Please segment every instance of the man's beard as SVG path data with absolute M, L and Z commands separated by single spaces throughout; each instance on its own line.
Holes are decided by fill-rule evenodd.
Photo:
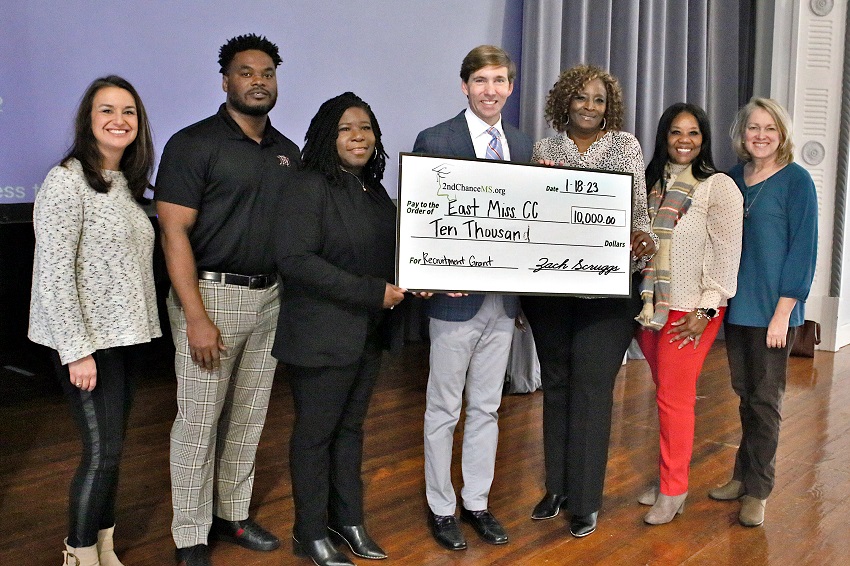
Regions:
M 269 98 L 264 104 L 250 105 L 246 104 L 240 99 L 229 94 L 228 99 L 229 104 L 237 111 L 243 114 L 257 117 L 267 115 L 276 103 L 276 96 Z

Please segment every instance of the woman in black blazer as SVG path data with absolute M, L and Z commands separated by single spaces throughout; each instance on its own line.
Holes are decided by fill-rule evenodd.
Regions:
M 379 369 L 389 311 L 403 299 L 404 290 L 390 283 L 394 278 L 396 207 L 381 184 L 387 155 L 383 148 L 379 126 L 370 107 L 353 93 L 347 92 L 325 102 L 310 123 L 302 153 L 304 172 L 293 190 L 282 194 L 281 225 L 278 236 L 278 269 L 283 278 L 280 313 L 273 355 L 287 366 L 296 414 L 290 446 L 290 465 L 295 512 L 294 543 L 296 554 L 308 556 L 320 566 L 353 564 L 336 549 L 330 537 L 346 543 L 355 555 L 373 559 L 387 558 L 385 553 L 369 536 L 364 527 L 361 470 L 364 419 Z

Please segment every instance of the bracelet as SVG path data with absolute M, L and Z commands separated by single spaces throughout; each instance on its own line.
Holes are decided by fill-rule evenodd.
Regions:
M 709 321 L 716 317 L 718 313 L 716 309 L 712 308 L 698 308 L 694 311 L 698 319 L 708 320 Z

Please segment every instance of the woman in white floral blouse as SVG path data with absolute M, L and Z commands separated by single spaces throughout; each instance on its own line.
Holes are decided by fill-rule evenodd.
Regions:
M 614 381 L 633 333 L 640 304 L 637 294 L 629 298 L 590 298 L 559 296 L 527 296 L 522 298 L 523 310 L 533 330 L 540 364 L 544 403 L 543 417 L 546 494 L 532 512 L 532 519 L 547 519 L 557 516 L 563 507 L 571 513 L 570 532 L 575 537 L 587 536 L 596 529 L 598 511 L 601 506 L 611 420 Z M 598 67 L 583 65 L 564 71 L 548 95 L 545 112 L 547 121 L 560 133 L 535 143 L 533 159 L 543 164 L 633 173 L 632 248 L 632 273 L 636 276 L 656 247 L 656 240 L 649 230 L 642 151 L 636 137 L 620 130 L 623 119 L 622 93 L 617 79 Z
M 73 416 L 82 438 L 83 454 L 69 490 L 69 532 L 66 540 L 65 563 L 83 566 L 121 566 L 113 548 L 116 488 L 126 423 L 135 388 L 127 366 L 136 346 L 160 335 L 152 270 L 154 232 L 150 221 L 139 204 L 148 185 L 155 157 L 148 122 L 140 97 L 130 83 L 115 75 L 94 80 L 82 98 L 76 117 L 74 144 L 58 166 L 51 169 L 36 198 L 33 219 L 36 241 L 30 314 L 29 339 L 52 349 L 52 355 Z

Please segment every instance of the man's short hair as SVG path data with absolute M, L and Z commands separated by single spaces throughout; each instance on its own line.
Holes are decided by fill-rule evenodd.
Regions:
M 502 49 L 496 46 L 490 45 L 481 45 L 473 49 L 467 54 L 463 60 L 460 71 L 460 76 L 464 83 L 468 83 L 470 76 L 477 71 L 485 67 L 491 66 L 504 67 L 508 68 L 508 78 L 510 83 L 513 83 L 516 75 L 516 66 L 507 53 Z
M 259 50 L 270 56 L 276 68 L 282 62 L 277 45 L 268 40 L 265 36 L 259 36 L 255 34 L 245 34 L 230 39 L 220 48 L 218 62 L 220 66 L 220 73 L 227 74 L 229 66 L 233 59 L 238 53 L 249 50 Z

